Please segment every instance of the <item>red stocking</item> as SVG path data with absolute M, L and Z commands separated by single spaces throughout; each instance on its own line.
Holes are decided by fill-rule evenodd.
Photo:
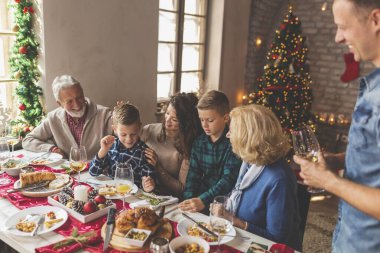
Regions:
M 341 75 L 340 79 L 341 81 L 346 83 L 358 78 L 359 76 L 359 62 L 355 61 L 353 53 L 346 53 L 345 55 L 344 53 L 344 58 L 346 66 L 345 72 Z

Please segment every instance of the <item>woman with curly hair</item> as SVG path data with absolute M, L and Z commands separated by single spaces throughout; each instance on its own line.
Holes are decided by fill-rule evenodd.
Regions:
M 164 122 L 160 123 L 145 125 L 142 131 L 141 138 L 150 148 L 146 150 L 146 156 L 148 160 L 155 165 L 158 181 L 158 191 L 162 194 L 170 194 L 181 198 L 183 192 L 189 165 L 188 163 L 193 142 L 198 135 L 200 135 L 202 129 L 196 107 L 198 99 L 193 93 L 179 93 L 171 96 L 165 115 Z
M 284 158 L 289 149 L 288 141 L 275 114 L 265 107 L 258 105 L 250 105 L 234 108 L 230 113 L 230 130 L 227 135 L 230 139 L 233 152 L 240 157 L 243 161 L 236 184 L 230 195 L 231 203 L 229 207 L 229 212 L 225 212 L 226 217 L 233 220 L 233 225 L 268 239 L 289 245 L 297 250 L 301 250 L 300 218 L 298 210 L 296 178 Z

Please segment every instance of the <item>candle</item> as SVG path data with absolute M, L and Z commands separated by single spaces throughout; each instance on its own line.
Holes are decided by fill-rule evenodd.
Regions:
M 74 199 L 76 200 L 80 200 L 86 202 L 88 201 L 88 187 L 84 185 L 79 185 L 74 188 Z

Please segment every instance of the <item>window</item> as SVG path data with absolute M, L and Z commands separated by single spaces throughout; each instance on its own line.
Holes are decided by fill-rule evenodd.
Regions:
M 158 73 L 157 76 L 157 93 L 158 101 L 167 100 L 169 96 L 176 92 L 197 92 L 202 86 L 204 75 L 204 56 L 205 46 L 207 11 L 207 0 L 160 0 L 159 9 Z
M 17 83 L 16 81 L 10 78 L 10 70 L 8 62 L 10 51 L 11 46 L 15 39 L 16 33 L 11 31 L 13 26 L 14 26 L 13 15 L 10 8 L 8 8 L 8 0 L 0 0 L 0 118 L 4 123 L 4 116 L 6 120 L 8 117 L 14 118 L 17 111 L 15 106 L 16 100 L 14 93 Z

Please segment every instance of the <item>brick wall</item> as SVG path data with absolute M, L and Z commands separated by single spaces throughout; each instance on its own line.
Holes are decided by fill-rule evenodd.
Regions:
M 332 1 L 328 1 L 327 11 L 321 11 L 321 6 L 326 1 L 318 0 L 293 0 L 294 14 L 300 18 L 303 34 L 306 38 L 307 47 L 309 48 L 308 57 L 310 61 L 310 74 L 313 81 L 312 88 L 314 97 L 313 108 L 313 112 L 325 112 L 329 113 L 350 115 L 353 109 L 356 99 L 358 88 L 358 79 L 348 83 L 341 83 L 340 78 L 345 69 L 343 54 L 348 52 L 346 46 L 336 44 L 334 40 L 336 28 L 333 19 L 331 8 Z M 247 90 L 251 90 L 255 85 L 255 79 L 263 74 L 263 67 L 266 62 L 266 55 L 270 44 L 274 36 L 274 32 L 287 13 L 287 1 L 273 0 L 274 1 L 257 0 L 253 0 L 251 7 L 247 64 L 246 67 L 246 80 Z M 373 69 L 372 64 L 366 63 L 360 65 L 360 74 L 364 75 Z M 258 49 L 255 45 L 255 40 L 257 36 L 261 36 L 263 43 Z
M 321 11 L 321 6 L 326 1 L 320 0 L 293 0 L 293 13 L 300 18 L 303 34 L 306 38 L 306 44 L 309 50 L 308 54 L 310 70 L 310 74 L 313 81 L 312 87 L 314 99 L 312 109 L 315 113 L 323 112 L 350 116 L 354 107 L 358 91 L 359 84 L 359 80 L 357 79 L 348 83 L 341 83 L 340 76 L 344 73 L 345 67 L 343 54 L 348 52 L 347 46 L 336 44 L 334 40 L 336 30 L 331 9 L 332 1 L 328 1 L 327 11 Z M 263 68 L 266 63 L 266 56 L 269 46 L 273 39 L 275 30 L 288 12 L 288 1 L 272 0 L 274 1 L 258 0 L 253 0 L 251 6 L 247 63 L 246 68 L 246 90 L 249 91 L 254 89 L 257 78 L 263 74 Z M 339 127 L 320 127 L 320 136 L 334 136 L 343 133 Z M 360 63 L 360 75 L 364 75 L 373 70 L 374 66 L 369 63 Z M 335 138 L 326 138 L 328 139 L 324 146 L 327 147 L 336 147 Z M 255 42 L 257 35 L 261 37 L 263 41 L 262 47 L 256 47 Z M 349 128 L 344 128 L 345 132 Z

